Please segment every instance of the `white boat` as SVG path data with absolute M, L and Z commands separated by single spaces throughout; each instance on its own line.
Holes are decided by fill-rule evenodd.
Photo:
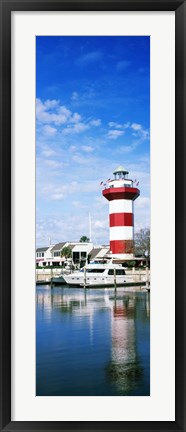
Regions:
M 67 275 L 63 275 L 64 280 L 68 285 L 75 286 L 84 286 L 91 287 L 100 286 L 98 287 L 107 286 L 114 286 L 116 281 L 116 285 L 123 285 L 126 281 L 125 271 L 121 264 L 114 264 L 110 263 L 102 264 L 96 263 L 88 264 L 80 270 Z
M 64 278 L 64 274 L 67 274 L 72 273 L 73 269 L 72 263 L 71 260 L 67 260 L 64 265 L 64 267 L 60 274 L 51 278 L 51 284 L 54 285 L 61 285 L 66 284 L 66 282 Z
M 66 284 L 65 280 L 64 279 L 62 272 L 60 275 L 56 276 L 51 278 L 51 284 L 54 285 L 59 285 Z

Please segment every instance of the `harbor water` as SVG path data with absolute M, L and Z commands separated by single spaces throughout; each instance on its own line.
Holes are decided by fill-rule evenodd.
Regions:
M 44 285 L 36 288 L 36 396 L 150 396 L 150 293 L 142 291 L 131 291 L 121 287 L 116 290 L 109 288 L 100 289 L 68 288 L 67 286 L 51 289 L 49 285 Z

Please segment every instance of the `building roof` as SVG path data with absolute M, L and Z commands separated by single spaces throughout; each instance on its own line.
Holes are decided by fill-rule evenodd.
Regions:
M 72 250 L 73 250 L 73 249 L 76 244 L 77 243 L 71 243 L 67 244 L 67 247 Z
M 101 248 L 98 253 L 96 257 L 97 258 L 102 258 L 106 256 L 104 255 L 107 255 L 109 251 L 109 247 L 103 247 L 105 248 Z
M 90 259 L 93 260 L 101 250 L 101 248 L 93 248 L 90 252 Z
M 52 249 L 52 251 L 61 251 L 61 249 L 65 246 L 66 242 L 59 242 L 61 243 L 57 243 Z
M 76 244 L 73 248 L 73 252 L 82 252 L 80 251 L 84 252 L 87 252 L 89 248 L 89 244 L 84 242 L 80 243 L 82 244 Z
M 114 174 L 120 173 L 121 172 L 127 174 L 129 173 L 124 167 L 120 165 L 120 167 L 119 165 L 113 173 Z
M 36 252 L 43 252 L 47 251 L 48 248 L 49 250 L 49 246 L 45 247 L 41 247 L 36 249 Z

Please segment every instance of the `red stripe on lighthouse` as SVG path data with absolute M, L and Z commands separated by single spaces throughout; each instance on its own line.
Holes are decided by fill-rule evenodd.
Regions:
M 134 222 L 133 213 L 114 213 L 109 215 L 110 219 L 110 227 L 119 226 L 133 226 Z
M 133 240 L 112 240 L 114 241 L 110 241 L 110 250 L 112 253 L 113 254 L 129 254 L 133 253 L 134 245 L 134 244 Z

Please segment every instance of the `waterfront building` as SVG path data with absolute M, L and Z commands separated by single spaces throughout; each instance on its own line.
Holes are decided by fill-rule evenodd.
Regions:
M 78 264 L 79 266 L 79 263 L 81 267 L 83 266 L 89 261 L 90 253 L 93 248 L 93 243 L 91 242 L 80 242 L 75 244 L 72 250 L 72 260 L 75 265 Z
M 109 253 L 109 246 L 105 246 L 101 247 L 97 247 L 92 249 L 89 256 L 89 261 L 91 262 L 95 261 L 100 262 L 104 262 L 108 259 Z
M 51 246 L 41 247 L 36 249 L 36 266 L 40 266 L 44 267 L 45 266 L 50 265 L 50 260 L 52 259 L 52 255 L 51 251 L 54 245 L 49 245 Z
M 99 261 L 103 260 L 107 257 L 109 250 L 109 246 L 106 246 L 94 248 L 93 242 L 60 242 L 56 244 L 49 247 L 48 246 L 44 247 L 40 247 L 36 249 L 36 267 L 59 267 L 63 266 L 66 260 L 65 256 L 61 256 L 63 248 L 66 247 L 70 248 L 72 252 L 72 263 L 75 265 L 82 266 L 89 262 L 93 260 L 97 260 Z
M 138 188 L 134 186 L 133 180 L 129 179 L 128 176 L 129 172 L 120 165 L 113 173 L 115 178 L 107 180 L 105 188 L 102 192 L 103 196 L 109 201 L 109 215 L 110 237 L 110 252 L 112 256 L 122 259 L 129 260 L 134 257 L 134 200 L 141 194 Z
M 61 256 L 62 249 L 67 246 L 67 243 L 65 242 L 60 242 L 56 244 L 55 244 L 52 249 L 51 265 L 55 267 L 62 266 L 64 261 L 65 261 L 65 257 Z
M 62 249 L 68 244 L 65 242 L 61 242 L 56 244 L 55 244 L 45 247 L 37 248 L 36 251 L 36 266 L 39 267 L 44 267 L 53 266 L 55 267 L 62 266 L 64 261 L 65 261 L 65 257 L 61 257 L 61 253 Z

